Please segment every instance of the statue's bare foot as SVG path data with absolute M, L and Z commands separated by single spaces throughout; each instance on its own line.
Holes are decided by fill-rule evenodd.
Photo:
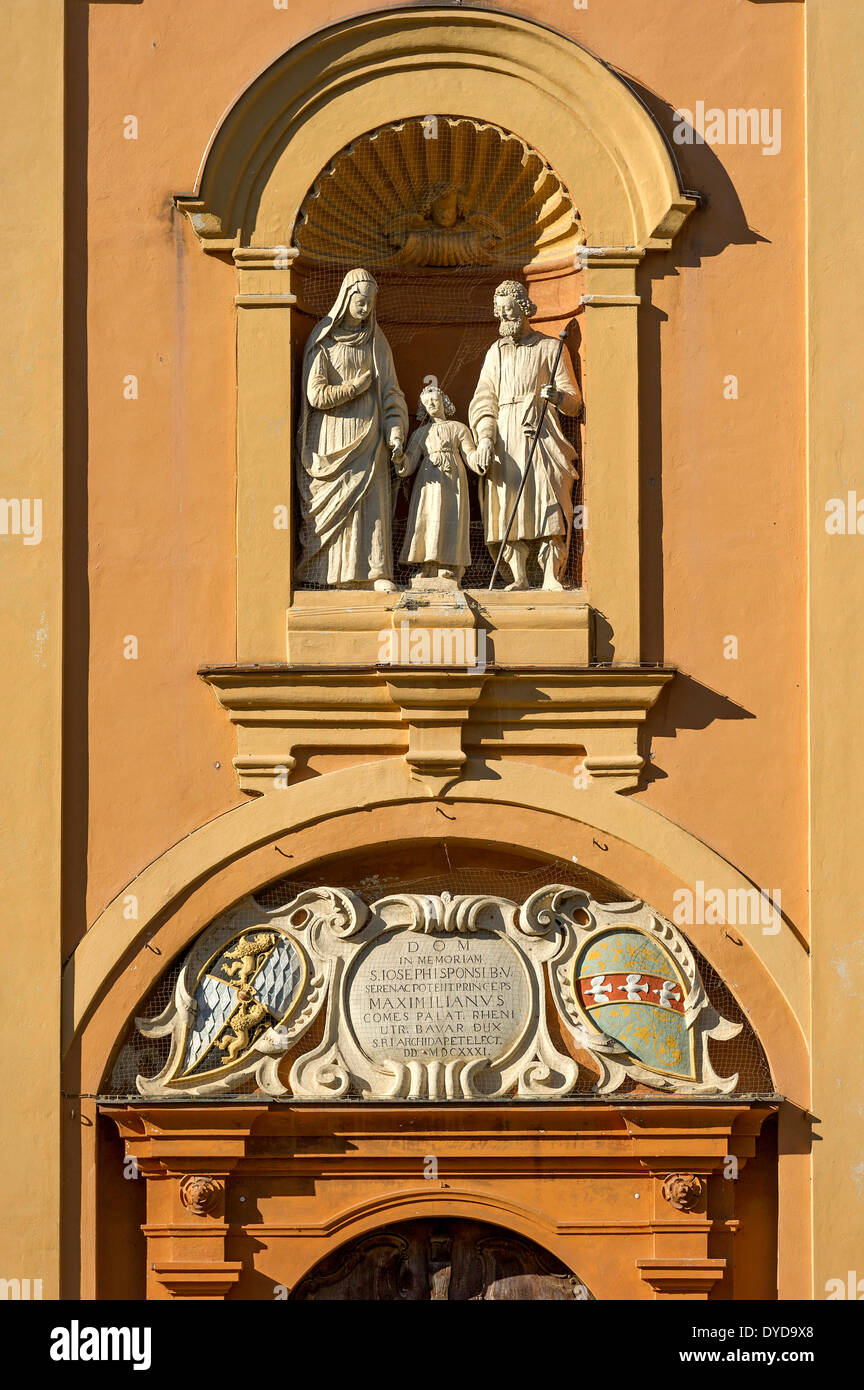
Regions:
M 505 586 L 505 591 L 520 591 L 528 589 L 527 581 L 517 579 Z
M 375 592 L 379 592 L 394 593 L 399 591 L 398 587 L 393 581 L 386 579 L 375 579 L 373 587 Z
M 562 591 L 565 587 L 559 576 L 563 571 L 565 555 L 560 545 L 550 544 L 547 552 L 543 558 L 543 577 L 542 588 L 547 591 Z

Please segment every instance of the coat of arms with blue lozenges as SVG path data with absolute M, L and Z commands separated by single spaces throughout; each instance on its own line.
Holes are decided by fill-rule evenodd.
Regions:
M 294 942 L 274 931 L 245 931 L 222 948 L 206 966 L 199 977 L 195 991 L 195 1009 L 186 1032 L 183 1063 L 176 1077 L 200 1079 L 231 1065 L 254 1045 L 255 1041 L 269 1028 L 284 1024 L 301 992 L 305 976 L 304 963 Z

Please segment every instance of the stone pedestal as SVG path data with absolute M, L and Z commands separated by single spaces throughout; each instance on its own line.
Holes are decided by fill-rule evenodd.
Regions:
M 463 648 L 445 634 L 474 628 L 477 633 L 477 650 L 485 651 L 485 663 L 533 666 L 565 665 L 586 666 L 591 658 L 591 613 L 582 591 L 549 592 L 545 591 L 461 590 L 443 580 L 414 582 L 404 593 L 384 594 L 361 590 L 298 591 L 286 615 L 286 659 L 290 664 L 328 665 L 338 657 L 340 664 L 369 665 L 388 660 L 392 633 L 397 634 L 402 656 L 404 624 L 429 630 L 429 654 L 461 654 Z M 410 660 L 410 648 L 404 648 L 409 660 L 392 664 L 474 665 L 474 660 L 424 660 L 422 647 L 418 646 L 416 663 Z

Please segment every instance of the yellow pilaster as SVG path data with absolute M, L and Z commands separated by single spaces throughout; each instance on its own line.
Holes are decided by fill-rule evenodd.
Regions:
M 827 1281 L 864 1278 L 861 1208 L 864 1177 L 862 1134 L 864 1039 L 860 1016 L 864 974 L 864 947 L 859 870 L 864 824 L 864 743 L 860 729 L 864 665 L 861 616 L 864 587 L 864 533 L 828 534 L 826 504 L 854 493 L 864 500 L 864 396 L 862 392 L 864 268 L 860 244 L 860 189 L 864 180 L 864 148 L 860 135 L 860 56 L 864 46 L 864 11 L 858 0 L 808 0 L 806 11 L 809 392 L 808 401 L 810 735 L 813 1058 L 813 1109 L 817 1139 L 813 1151 L 814 1298 L 825 1299 Z
M 618 663 L 640 662 L 639 446 L 638 313 L 640 300 L 636 293 L 636 270 L 644 252 L 611 248 L 586 248 L 582 254 L 585 273 L 585 364 L 587 408 L 585 458 L 587 522 L 586 573 L 583 582 L 592 608 L 602 619 L 595 638 L 595 656 Z
M 6 694 L 0 752 L 0 784 L 4 788 L 0 860 L 0 902 L 2 906 L 2 1111 L 5 1140 L 0 1149 L 0 1278 L 42 1280 L 42 1297 L 58 1296 L 60 1241 L 60 888 L 63 451 L 63 224 L 64 0 L 5 0 L 0 9 L 0 50 L 5 68 L 0 86 L 0 164 L 4 171 L 3 206 L 8 249 L 2 259 L 3 371 L 0 375 L 0 498 L 4 499 L 0 516 L 0 624 L 4 670 L 13 674 Z
M 293 558 L 292 402 L 291 306 L 297 301 L 290 289 L 290 267 L 298 252 L 283 246 L 272 248 L 238 248 L 233 255 L 238 268 L 237 319 L 237 457 L 238 495 L 244 502 L 238 509 L 237 562 L 237 657 L 239 661 L 277 662 L 285 660 L 285 612 L 291 601 Z

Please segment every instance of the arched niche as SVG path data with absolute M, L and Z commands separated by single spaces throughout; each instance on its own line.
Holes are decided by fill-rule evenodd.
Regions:
M 654 120 L 629 87 L 599 60 L 557 32 L 516 16 L 461 8 L 411 8 L 358 16 L 321 30 L 286 52 L 250 83 L 223 118 L 204 156 L 194 194 L 177 197 L 205 251 L 232 256 L 238 273 L 238 523 L 237 660 L 273 663 L 286 660 L 286 611 L 300 628 L 316 621 L 292 590 L 294 520 L 281 530 L 272 518 L 291 498 L 291 453 L 295 427 L 292 387 L 299 344 L 310 325 L 297 314 L 300 208 L 341 152 L 376 130 L 406 121 L 455 116 L 502 129 L 542 156 L 578 207 L 585 246 L 542 279 L 547 332 L 584 308 L 584 361 L 589 401 L 584 455 L 585 499 L 591 518 L 587 563 L 580 589 L 561 600 L 599 613 L 611 635 L 605 655 L 623 663 L 640 660 L 638 442 L 639 438 L 636 269 L 647 252 L 666 249 L 696 204 L 683 192 L 671 151 Z
M 695 204 L 683 194 L 670 149 L 647 109 L 608 67 L 573 41 L 533 21 L 500 12 L 428 7 L 389 10 L 350 18 L 318 31 L 287 51 L 254 79 L 225 114 L 205 151 L 194 194 L 180 200 L 207 250 L 223 251 L 246 245 L 291 245 L 299 205 L 330 157 L 366 132 L 389 122 L 452 112 L 509 128 L 518 111 L 521 137 L 552 161 L 566 186 L 581 189 L 583 222 L 591 231 L 592 245 L 666 249 Z
M 385 124 L 346 145 L 320 173 L 301 203 L 295 226 L 291 285 L 296 301 L 291 309 L 292 373 L 298 384 L 308 334 L 335 302 L 345 271 L 356 265 L 372 272 L 378 285 L 377 315 L 393 353 L 397 377 L 413 414 L 422 389 L 432 377 L 451 398 L 458 420 L 466 420 L 480 365 L 490 342 L 490 310 L 496 289 L 505 279 L 524 283 L 537 308 L 532 321 L 542 332 L 555 333 L 568 326 L 567 347 L 578 378 L 583 376 L 581 356 L 583 271 L 581 253 L 586 237 L 575 202 L 553 167 L 539 152 L 510 130 L 465 117 L 442 115 Z M 465 589 L 482 592 L 491 570 L 475 476 L 468 474 L 472 563 L 462 581 Z M 409 500 L 406 491 L 397 487 L 393 519 L 395 579 L 407 589 L 412 575 L 398 564 Z M 572 535 L 566 583 L 580 590 L 585 530 L 577 527 Z M 578 422 L 561 416 L 560 425 L 581 457 L 583 433 Z M 583 504 L 581 468 L 572 501 Z M 297 587 L 313 592 L 321 586 L 308 581 Z M 295 605 L 320 601 L 314 599 L 295 598 Z M 376 604 L 375 631 L 381 626 Z

